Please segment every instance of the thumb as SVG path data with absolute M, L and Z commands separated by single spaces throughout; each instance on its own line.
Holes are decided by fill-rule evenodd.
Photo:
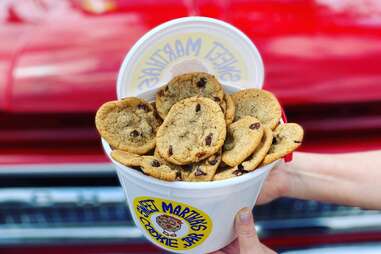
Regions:
M 248 208 L 241 209 L 236 217 L 235 224 L 235 228 L 238 238 L 240 253 L 241 254 L 263 253 L 263 249 L 259 240 L 255 229 L 254 222 L 251 210 Z

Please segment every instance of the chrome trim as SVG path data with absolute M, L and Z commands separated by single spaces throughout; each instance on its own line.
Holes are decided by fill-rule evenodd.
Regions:
M 0 189 L 0 202 L 18 202 L 33 203 L 33 205 L 41 206 L 48 205 L 52 203 L 56 204 L 63 203 L 80 202 L 84 203 L 88 202 L 105 203 L 125 202 L 125 198 L 121 187 L 55 187 L 53 188 L 49 187 L 47 188 L 10 188 Z
M 68 174 L 66 173 L 75 174 L 85 174 L 93 173 L 91 174 L 106 173 L 114 173 L 114 166 L 110 163 L 58 163 L 56 164 L 29 164 L 7 165 L 0 165 L 0 176 L 4 175 L 9 176 L 17 175 L 38 174 Z
M 85 239 L 95 239 L 100 238 L 105 239 L 112 238 L 139 238 L 143 236 L 143 234 L 137 227 L 131 226 L 122 227 L 114 226 L 107 226 L 103 227 L 82 227 L 48 228 L 26 228 L 22 229 L 16 228 L 0 228 L 1 240 L 13 239 L 17 238 L 26 239 L 38 239 L 42 238 L 59 239 L 70 239 L 74 238 Z
M 132 241 L 135 243 L 138 241 L 146 241 L 143 236 L 143 234 L 137 227 L 131 226 L 124 227 L 112 226 L 106 226 L 104 227 L 90 227 L 52 228 L 0 228 L 0 246 L 27 244 L 39 244 L 43 243 L 54 244 L 62 244 L 62 242 L 70 243 L 79 242 L 94 242 L 99 243 L 100 241 L 115 242 L 124 242 L 124 243 Z
M 374 231 L 381 231 L 381 213 L 376 214 L 369 214 L 353 216 L 331 217 L 310 218 L 292 219 L 276 220 L 266 221 L 258 221 L 257 223 L 259 227 L 263 230 L 295 229 L 309 227 L 324 228 L 328 230 L 333 233 L 346 232 L 350 232 L 366 230 L 367 232 Z
M 24 223 L 18 224 L 12 221 L 7 221 L 3 224 L 0 224 L 0 245 L 30 243 L 43 243 L 41 242 L 53 243 L 67 240 L 68 242 L 99 241 L 104 240 L 109 241 L 128 241 L 129 238 L 143 240 L 142 234 L 139 229 L 131 224 L 130 218 L 126 223 L 105 223 L 105 222 L 79 225 L 79 223 L 69 224 L 55 224 L 46 223 L 34 224 Z M 101 208 L 104 205 L 125 205 L 126 201 L 121 187 L 48 187 L 46 188 L 8 188 L 0 189 L 0 204 L 8 205 L 12 206 L 12 203 L 19 203 L 28 207 L 39 209 L 44 207 L 65 206 L 80 206 L 84 204 L 89 204 L 97 206 Z M 317 233 L 364 232 L 381 231 L 381 213 L 378 211 L 362 211 L 355 208 L 349 208 L 353 210 L 353 214 L 349 213 L 345 216 L 298 218 L 292 218 L 265 220 L 257 220 L 257 229 L 259 234 L 265 236 L 274 232 L 278 232 L 286 230 L 288 234 L 299 234 L 298 229 L 310 228 L 310 230 L 316 229 Z
M 381 244 L 379 243 L 361 243 L 357 244 L 348 244 L 342 245 L 326 246 L 314 248 L 305 249 L 301 250 L 295 250 L 281 252 L 284 254 L 319 254 L 323 253 L 340 254 L 354 253 L 369 254 L 379 254 L 381 249 Z

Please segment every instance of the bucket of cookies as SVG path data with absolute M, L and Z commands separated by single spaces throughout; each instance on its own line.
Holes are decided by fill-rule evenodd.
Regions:
M 270 92 L 262 89 L 264 73 L 261 57 L 253 43 L 241 32 L 227 23 L 209 18 L 191 17 L 169 21 L 155 28 L 146 34 L 131 48 L 121 67 L 117 81 L 117 100 L 103 103 L 97 112 L 95 121 L 106 154 L 114 164 L 130 210 L 135 223 L 152 243 L 168 251 L 180 253 L 209 253 L 225 246 L 235 239 L 233 224 L 235 215 L 242 207 L 253 207 L 268 173 L 278 161 L 299 147 L 303 138 L 303 129 L 296 123 L 284 123 L 281 118 L 282 110 L 277 98 Z

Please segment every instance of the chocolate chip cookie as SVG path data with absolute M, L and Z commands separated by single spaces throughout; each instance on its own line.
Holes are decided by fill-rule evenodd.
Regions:
M 233 101 L 230 95 L 225 93 L 224 98 L 225 103 L 226 101 L 226 109 L 225 114 L 226 124 L 229 125 L 233 122 L 235 114 L 235 106 Z
M 187 181 L 210 181 L 212 180 L 219 165 L 221 161 L 221 149 L 219 152 L 200 162 L 194 164 L 184 165 L 182 166 L 181 175 L 182 180 Z
M 255 150 L 252 155 L 240 164 L 234 167 L 230 168 L 224 168 L 226 169 L 221 168 L 219 172 L 214 176 L 213 180 L 218 180 L 227 179 L 233 177 L 239 176 L 243 174 L 254 170 L 263 160 L 269 150 L 272 143 L 273 136 L 270 128 L 264 126 L 264 133 L 262 139 L 260 143 Z
M 103 138 L 112 146 L 118 149 L 138 154 L 144 154 L 146 153 L 155 147 L 155 137 L 157 129 L 162 121 L 155 116 L 153 107 L 148 103 L 141 99 L 133 97 L 129 97 L 119 101 L 113 101 L 103 104 L 96 113 L 95 123 L 98 131 Z
M 226 119 L 226 107 L 227 107 L 225 99 L 223 99 L 219 104 L 221 108 L 221 109 L 225 116 L 225 121 Z
M 162 119 L 164 119 L 173 105 L 177 102 L 184 99 L 196 96 L 200 96 L 209 98 L 219 103 L 223 100 L 224 92 L 220 84 L 214 76 L 206 73 L 200 72 L 195 72 L 193 73 L 185 74 L 177 76 L 170 81 L 169 83 L 159 90 L 156 96 L 156 104 L 157 110 Z
M 167 165 L 167 163 L 165 160 L 152 156 L 145 156 L 133 154 L 132 153 L 118 150 L 114 150 L 111 154 L 112 158 L 122 164 L 129 167 L 140 167 L 142 171 L 146 174 L 159 179 L 167 181 L 175 181 L 178 174 L 176 170 Z
M 256 148 L 260 144 L 263 134 L 263 129 L 262 125 L 259 120 L 254 117 L 250 116 L 246 116 L 233 123 L 228 127 L 228 131 L 227 138 L 224 145 L 224 150 L 222 156 L 222 161 L 226 164 L 233 167 L 239 164 L 252 154 Z
M 284 157 L 286 155 L 297 149 L 301 144 L 303 139 L 304 133 L 303 128 L 299 125 L 295 123 L 287 123 L 278 126 L 274 131 L 273 136 L 272 144 L 267 155 L 265 157 L 263 161 L 261 166 L 269 164 L 274 161 Z
M 274 129 L 278 123 L 281 117 L 281 108 L 279 103 L 275 96 L 271 93 L 267 91 L 253 88 L 254 89 L 245 89 L 231 95 L 233 101 L 235 105 L 235 116 L 234 121 L 236 121 L 247 115 L 255 117 L 265 126 Z
M 262 139 L 260 143 L 255 150 L 252 155 L 243 162 L 241 163 L 243 167 L 244 170 L 248 171 L 252 171 L 263 161 L 271 146 L 273 138 L 273 135 L 271 129 L 267 127 L 264 127 L 264 133 Z
M 214 181 L 227 179 L 243 175 L 244 174 L 248 173 L 248 171 L 244 170 L 244 169 L 241 164 L 238 165 L 232 168 L 227 168 L 226 166 L 221 168 L 218 168 L 217 173 L 214 175 L 213 180 Z
M 141 160 L 141 155 L 136 154 L 120 150 L 113 150 L 111 153 L 111 157 L 115 160 L 124 165 L 126 165 L 132 167 L 136 167 L 140 166 Z
M 163 123 L 158 130 L 156 138 L 158 151 L 164 159 L 174 164 L 180 165 L 184 165 L 200 161 L 208 157 L 217 152 L 223 145 L 226 135 L 226 125 L 223 113 L 219 105 L 213 100 L 203 97 L 193 97 L 185 99 L 174 104 L 165 119 Z

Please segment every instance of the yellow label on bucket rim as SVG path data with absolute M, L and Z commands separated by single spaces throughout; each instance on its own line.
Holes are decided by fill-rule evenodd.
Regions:
M 196 247 L 206 240 L 210 233 L 212 228 L 212 222 L 207 214 L 202 211 L 187 204 L 163 199 L 143 196 L 135 198 L 133 203 L 134 207 L 134 211 L 137 219 L 143 228 L 154 242 L 167 249 L 174 250 L 188 250 Z

